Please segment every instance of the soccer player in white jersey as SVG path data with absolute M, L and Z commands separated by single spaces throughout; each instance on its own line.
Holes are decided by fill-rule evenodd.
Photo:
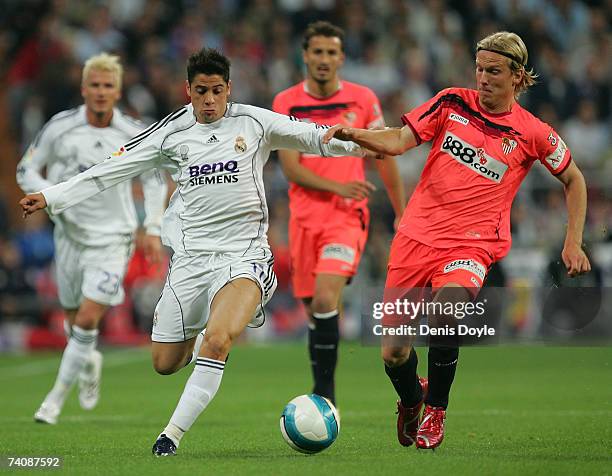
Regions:
M 93 409 L 98 402 L 102 360 L 102 354 L 96 350 L 99 323 L 109 307 L 121 303 L 125 297 L 122 282 L 132 251 L 133 236 L 138 223 L 129 181 L 108 189 L 80 205 L 53 216 L 56 253 L 56 271 L 59 299 L 67 317 L 65 326 L 68 339 L 55 384 L 33 417 L 39 422 L 55 424 L 72 386 L 78 379 L 80 407 L 88 410 Z M 20 162 L 17 169 L 17 181 L 25 193 L 34 192 L 66 180 L 102 161 L 112 151 L 145 128 L 143 124 L 122 114 L 115 106 L 121 95 L 122 68 L 118 57 L 103 53 L 89 58 L 83 69 L 81 91 L 85 103 L 79 107 L 56 114 L 42 129 Z M 141 177 L 145 199 L 146 219 L 145 253 L 152 262 L 159 262 L 161 258 L 161 219 L 165 205 L 167 186 L 157 170 L 152 169 Z
M 262 306 L 269 300 L 276 286 L 272 255 L 267 241 L 268 213 L 263 185 L 263 168 L 272 149 L 294 149 L 323 156 L 354 155 L 362 151 L 358 145 L 334 140 L 324 145 L 322 139 L 326 129 L 313 123 L 303 123 L 284 115 L 252 106 L 228 102 L 231 90 L 229 60 L 215 49 L 204 49 L 189 57 L 186 88 L 190 103 L 136 136 L 106 161 L 65 182 L 26 196 L 20 201 L 25 216 L 45 207 L 54 215 L 146 170 L 157 167 L 167 168 L 178 185 L 162 222 L 162 239 L 174 252 L 165 286 L 154 313 L 152 339 L 152 356 L 155 370 L 162 374 L 173 374 L 195 359 L 195 366 L 171 419 L 154 444 L 152 452 L 157 456 L 174 455 L 182 437 L 214 397 L 219 387 L 230 347 L 247 325 L 261 325 L 263 316 Z

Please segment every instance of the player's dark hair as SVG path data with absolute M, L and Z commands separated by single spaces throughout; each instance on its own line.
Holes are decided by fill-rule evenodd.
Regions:
M 310 39 L 315 36 L 322 36 L 330 38 L 336 37 L 340 39 L 342 51 L 344 51 L 344 30 L 326 21 L 316 21 L 308 25 L 304 33 L 302 46 L 304 50 L 308 50 Z
M 230 74 L 230 68 L 231 64 L 229 59 L 217 50 L 213 48 L 203 48 L 189 57 L 187 65 L 187 78 L 190 85 L 197 74 L 216 75 L 220 75 L 227 84 L 229 82 Z

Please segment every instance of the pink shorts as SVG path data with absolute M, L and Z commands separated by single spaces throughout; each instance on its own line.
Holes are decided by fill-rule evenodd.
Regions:
M 450 283 L 455 283 L 467 289 L 471 295 L 475 298 L 483 284 L 489 269 L 493 261 L 491 256 L 483 249 L 474 247 L 434 248 L 410 238 L 402 233 L 396 233 L 391 246 L 385 290 L 384 301 L 388 302 L 400 299 L 407 295 L 416 300 L 425 299 L 427 292 L 424 288 L 431 288 L 432 293 Z M 383 325 L 387 320 L 383 318 Z
M 291 258 L 291 272 L 293 291 L 295 298 L 303 298 L 312 297 L 314 293 L 316 274 L 327 274 L 351 277 L 355 275 L 367 240 L 369 220 L 368 214 L 364 214 L 360 217 L 356 217 L 341 223 L 331 223 L 327 226 L 319 228 L 306 228 L 301 226 L 297 220 L 290 220 L 289 227 L 289 239 Z

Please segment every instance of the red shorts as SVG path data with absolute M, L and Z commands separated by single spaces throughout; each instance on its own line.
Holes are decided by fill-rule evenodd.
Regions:
M 328 226 L 320 228 L 306 228 L 301 226 L 297 220 L 290 219 L 289 226 L 289 239 L 291 258 L 291 270 L 293 293 L 296 298 L 306 298 L 314 296 L 315 278 L 317 274 L 327 274 L 351 277 L 356 274 L 357 268 L 367 240 L 369 220 L 369 215 L 365 213 L 360 216 L 353 217 L 343 222 L 332 223 Z
M 476 247 L 434 248 L 410 238 L 402 233 L 397 233 L 392 242 L 388 266 L 388 272 L 385 287 L 384 302 L 390 302 L 408 295 L 414 300 L 426 299 L 427 292 L 422 288 L 431 288 L 432 292 L 450 283 L 455 283 L 467 289 L 473 297 L 477 295 L 484 282 L 488 271 L 493 261 L 492 257 L 484 250 Z M 383 325 L 388 321 L 383 317 Z

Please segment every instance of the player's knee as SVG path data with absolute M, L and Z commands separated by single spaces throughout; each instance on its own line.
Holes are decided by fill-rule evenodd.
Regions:
M 86 312 L 79 311 L 75 318 L 74 324 L 79 327 L 86 330 L 92 330 L 97 329 L 99 320 L 97 316 L 90 313 Z
M 182 368 L 181 362 L 182 364 L 185 359 L 177 359 L 173 357 L 169 358 L 168 356 L 162 355 L 153 355 L 153 366 L 156 372 L 161 375 L 170 375 L 176 372 Z
M 204 338 L 203 347 L 211 358 L 221 360 L 229 353 L 231 346 L 232 340 L 229 333 L 216 331 L 217 332 L 206 332 Z
M 410 353 L 410 347 L 383 347 L 381 352 L 382 358 L 386 366 L 391 368 L 399 366 L 406 362 L 409 357 Z
M 324 290 L 316 293 L 312 300 L 311 305 L 311 311 L 314 313 L 327 313 L 336 310 L 338 306 L 338 298 L 333 292 L 328 290 Z

